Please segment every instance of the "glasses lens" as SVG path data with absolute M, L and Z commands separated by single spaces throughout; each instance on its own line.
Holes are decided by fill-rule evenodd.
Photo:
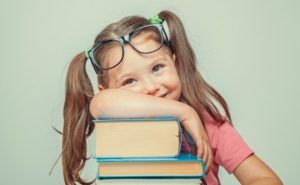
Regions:
M 163 37 L 162 39 L 160 31 L 157 27 L 153 26 L 149 26 L 136 31 L 131 37 L 130 42 L 133 47 L 140 52 L 145 53 L 149 53 L 153 52 L 157 50 L 161 47 L 163 42 Z
M 100 67 L 102 69 L 109 69 L 114 67 L 120 63 L 122 59 L 123 55 L 122 46 L 120 42 L 118 41 L 110 41 L 104 43 L 95 49 L 94 53 L 94 57 L 97 63 Z

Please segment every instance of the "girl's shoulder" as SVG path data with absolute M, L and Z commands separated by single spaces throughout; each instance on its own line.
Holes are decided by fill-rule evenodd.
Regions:
M 227 119 L 222 123 L 215 121 L 206 110 L 202 112 L 203 123 L 205 127 L 211 147 L 216 148 L 219 143 L 220 138 L 229 137 L 233 135 L 231 134 L 237 133 L 231 122 Z
M 221 129 L 219 128 L 225 125 L 231 125 L 228 120 L 229 119 L 225 119 L 225 122 L 222 123 L 218 122 L 215 120 L 213 118 L 205 109 L 203 112 L 202 110 L 202 118 L 204 123 L 203 123 L 207 130 L 208 129 L 210 130 Z

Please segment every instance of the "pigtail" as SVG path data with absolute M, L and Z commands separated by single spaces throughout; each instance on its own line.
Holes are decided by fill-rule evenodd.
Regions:
M 92 121 L 93 117 L 91 115 L 89 111 L 89 105 L 94 94 L 92 86 L 89 78 L 86 72 L 85 65 L 87 60 L 85 56 L 84 52 L 77 55 L 71 62 L 68 69 L 65 85 L 66 86 L 64 108 L 63 112 L 64 122 L 63 130 L 62 161 L 63 171 L 65 183 L 67 185 L 75 185 L 77 181 L 78 183 L 87 185 L 92 184 L 94 180 L 90 182 L 85 182 L 80 176 L 83 169 L 86 161 L 88 160 L 87 155 L 87 144 L 86 140 L 88 136 L 90 136 L 94 129 L 94 125 Z
M 214 120 L 219 123 L 223 123 L 226 119 L 219 111 L 212 99 L 215 99 L 222 107 L 225 112 L 227 118 L 231 121 L 231 119 L 229 111 L 228 106 L 225 100 L 213 87 L 206 82 L 200 73 L 197 69 L 196 57 L 190 44 L 187 38 L 185 30 L 183 25 L 178 16 L 173 13 L 169 11 L 163 11 L 159 13 L 159 17 L 167 21 L 170 37 L 170 41 L 171 47 L 176 57 L 175 64 L 180 78 L 182 83 L 182 94 L 181 101 L 185 102 L 192 106 L 198 113 L 202 117 L 203 110 L 207 111 Z M 195 92 L 195 87 L 197 88 Z

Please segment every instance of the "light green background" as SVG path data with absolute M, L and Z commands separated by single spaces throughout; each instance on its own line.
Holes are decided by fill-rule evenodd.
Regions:
M 282 179 L 287 184 L 300 184 L 299 170 L 300 158 L 299 93 L 300 48 L 299 1 L 290 0 L 242 1 L 164 0 L 157 1 L 135 0 L 120 1 L 80 0 L 1 0 L 0 5 L 0 50 L 1 54 L 0 77 L 1 86 L 0 97 L 0 140 L 1 144 L 0 159 L 0 184 L 20 184 L 24 185 L 41 184 L 46 185 L 63 184 L 61 164 L 56 166 L 50 177 L 48 173 L 60 153 L 61 137 L 53 131 L 52 126 L 62 129 L 62 111 L 64 100 L 64 82 L 68 63 L 75 54 L 91 46 L 95 36 L 104 26 L 125 16 L 137 14 L 149 17 L 164 9 L 170 9 L 177 13 L 184 23 L 190 41 L 196 52 L 201 70 L 205 78 L 227 99 L 235 126 L 241 135 L 253 149 Z M 219 177 L 224 184 L 239 184 L 234 177 L 221 168 Z M 84 172 L 85 178 L 92 178 L 96 173 L 96 163 L 90 160 Z M 93 140 L 89 140 L 89 153 L 93 152 Z M 89 64 L 88 69 L 91 76 L 94 77 Z

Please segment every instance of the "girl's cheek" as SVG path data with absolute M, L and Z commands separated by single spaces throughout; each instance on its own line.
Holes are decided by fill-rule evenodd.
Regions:
M 126 86 L 120 87 L 123 89 L 132 91 L 136 92 L 140 92 L 141 91 L 139 87 L 135 85 L 136 86 Z

